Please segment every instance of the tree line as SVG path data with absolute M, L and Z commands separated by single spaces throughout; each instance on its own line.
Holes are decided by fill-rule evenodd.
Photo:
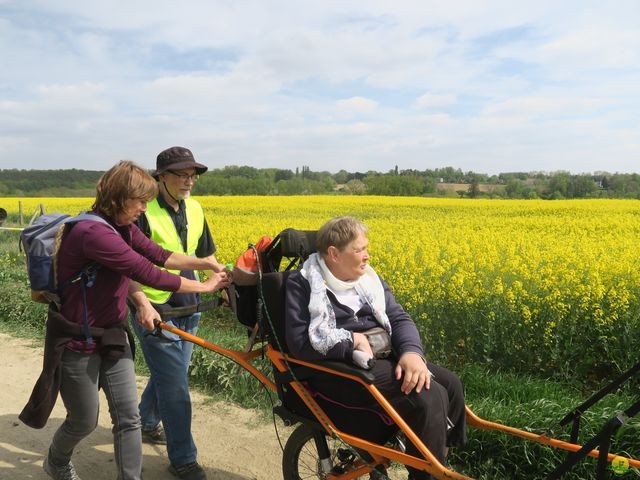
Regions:
M 334 173 L 323 171 L 316 172 L 305 166 L 294 169 L 258 168 L 247 166 L 226 166 L 218 169 L 213 169 L 201 176 L 194 191 L 197 195 L 285 195 L 330 194 L 407 196 L 441 196 L 445 197 L 551 199 L 576 198 L 640 198 L 640 175 L 636 173 L 618 173 L 598 172 L 594 174 L 573 174 L 567 171 L 547 172 L 515 172 L 490 175 L 448 167 L 423 170 L 399 170 L 397 166 L 387 172 L 348 172 L 344 170 Z M 103 171 L 71 169 L 59 170 L 29 170 L 9 169 L 0 171 L 0 196 L 18 197 L 23 196 L 94 196 L 95 185 Z

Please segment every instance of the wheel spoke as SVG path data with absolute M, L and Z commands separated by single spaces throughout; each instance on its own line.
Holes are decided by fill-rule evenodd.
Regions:
M 299 480 L 316 479 L 323 480 L 327 479 L 327 473 L 323 472 L 314 435 L 315 431 L 309 427 L 301 425 L 292 433 L 287 442 L 283 454 L 283 474 L 284 480 Z M 337 474 L 353 470 L 356 457 L 351 450 L 347 448 L 339 441 L 331 437 L 325 436 L 329 453 L 329 465 L 331 472 Z M 368 478 L 367 475 L 359 478 Z

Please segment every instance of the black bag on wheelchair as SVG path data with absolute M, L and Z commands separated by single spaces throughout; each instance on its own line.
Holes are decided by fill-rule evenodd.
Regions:
M 260 321 L 262 310 L 262 302 L 259 291 L 258 280 L 262 274 L 283 271 L 288 271 L 300 267 L 310 254 L 316 252 L 316 231 L 309 231 L 286 228 L 272 240 L 268 237 L 263 237 L 254 245 L 250 245 L 247 251 L 238 259 L 234 268 L 234 282 L 229 289 L 229 301 L 232 309 L 240 323 L 251 329 Z

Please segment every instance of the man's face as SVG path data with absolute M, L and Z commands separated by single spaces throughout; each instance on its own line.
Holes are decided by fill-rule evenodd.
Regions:
M 198 177 L 194 168 L 187 168 L 189 169 L 173 170 L 168 170 L 162 173 L 160 177 L 164 184 L 169 194 L 173 197 L 179 200 L 183 200 L 189 197 L 192 189 Z

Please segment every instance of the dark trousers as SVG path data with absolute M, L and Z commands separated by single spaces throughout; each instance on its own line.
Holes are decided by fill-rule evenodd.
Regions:
M 375 385 L 438 460 L 443 464 L 447 446 L 462 446 L 466 441 L 466 428 L 463 387 L 457 375 L 444 367 L 428 362 L 428 368 L 433 374 L 430 389 L 404 394 L 400 389 L 402 378 L 395 380 L 395 372 L 396 360 L 377 360 L 371 371 L 375 377 Z M 333 376 L 327 377 L 323 375 L 309 380 L 312 391 L 322 393 L 315 398 L 339 429 L 375 442 L 384 443 L 397 429 L 396 425 L 387 426 L 381 418 L 382 409 L 365 389 L 351 381 Z M 430 479 L 430 475 L 410 469 L 411 478 L 420 479 Z M 414 445 L 408 442 L 407 453 L 415 456 L 421 457 Z

